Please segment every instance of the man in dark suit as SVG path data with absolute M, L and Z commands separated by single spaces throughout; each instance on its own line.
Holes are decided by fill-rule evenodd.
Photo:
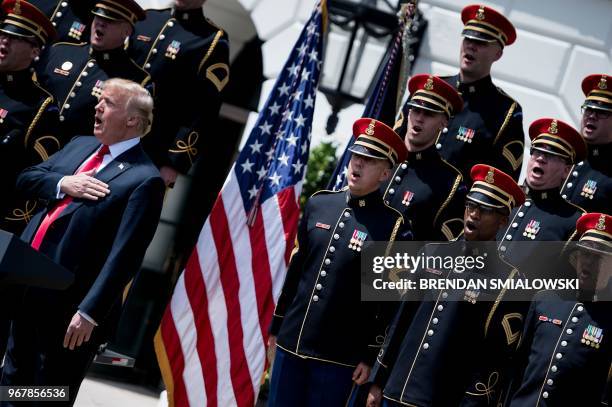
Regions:
M 153 101 L 147 91 L 136 83 L 121 79 L 111 79 L 105 83 L 95 114 L 94 137 L 78 137 L 47 161 L 24 171 L 17 180 L 18 188 L 31 197 L 47 201 L 46 208 L 35 215 L 22 235 L 22 239 L 74 273 L 75 283 L 65 292 L 28 288 L 12 327 L 2 380 L 5 385 L 57 385 L 70 386 L 70 403 L 74 402 L 81 382 L 100 344 L 106 340 L 116 324 L 123 289 L 139 268 L 146 249 L 154 234 L 162 206 L 164 186 L 158 170 L 142 150 L 139 137 L 147 132 L 151 122 Z

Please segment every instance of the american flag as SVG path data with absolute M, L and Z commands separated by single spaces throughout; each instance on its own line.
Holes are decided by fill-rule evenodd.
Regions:
M 254 406 L 266 364 L 267 331 L 275 305 L 281 290 L 295 238 L 299 213 L 298 201 L 308 158 L 314 104 L 321 66 L 323 33 L 327 18 L 324 0 L 317 6 L 301 33 L 240 154 L 233 166 L 202 230 L 184 271 L 179 278 L 156 335 L 156 351 L 171 406 Z
M 415 14 L 416 7 L 411 10 L 404 3 L 400 13 L 401 18 L 398 24 L 398 28 L 395 32 L 393 40 L 385 55 L 384 60 L 377 73 L 376 81 L 372 88 L 372 92 L 367 101 L 362 117 L 374 118 L 383 122 L 393 128 L 397 110 L 411 66 L 406 67 L 402 62 L 403 56 L 407 54 L 407 48 L 410 44 L 409 40 L 403 37 L 412 35 L 410 28 Z M 333 190 L 341 190 L 347 183 L 348 164 L 352 154 L 349 149 L 354 142 L 354 138 L 350 137 L 343 154 L 329 180 L 327 188 Z

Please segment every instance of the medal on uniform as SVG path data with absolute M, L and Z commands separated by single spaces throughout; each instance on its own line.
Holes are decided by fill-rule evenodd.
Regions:
M 66 61 L 62 63 L 61 67 L 58 67 L 54 68 L 54 73 L 60 74 L 64 76 L 68 76 L 74 64 L 70 61 Z
M 165 53 L 165 57 L 167 57 L 171 59 L 175 59 L 180 49 L 181 44 L 179 41 L 173 40 L 166 50 Z
M 459 140 L 464 142 L 471 143 L 473 138 L 475 134 L 475 130 L 462 126 L 459 127 L 458 133 L 456 137 Z
M 402 198 L 402 204 L 406 206 L 409 206 L 413 198 L 414 194 L 413 192 L 409 191 L 405 191 Z
M 147 42 L 149 42 L 153 39 L 150 37 L 145 35 L 139 34 L 136 39 L 140 41 Z
M 328 230 L 331 228 L 331 225 L 320 222 L 316 222 L 315 227 L 323 229 Z
M 526 226 L 522 236 L 524 236 L 530 239 L 534 240 L 540 229 L 540 222 L 535 220 L 536 219 L 533 219 L 529 221 L 529 222 Z
M 596 349 L 600 347 L 600 344 L 603 338 L 603 329 L 597 327 L 589 324 L 584 331 L 582 335 L 581 343 L 596 348 Z
M 77 21 L 73 21 L 71 28 L 69 30 L 68 36 L 73 38 L 77 40 L 80 40 L 83 33 L 86 27 L 87 26 Z
M 99 80 L 98 79 L 95 85 L 92 89 L 91 95 L 97 98 L 98 98 L 101 96 L 103 88 L 103 81 Z
M 593 197 L 597 189 L 597 182 L 594 180 L 589 179 L 583 186 L 582 190 L 580 194 L 582 196 L 589 199 L 593 199 Z
M 367 237 L 367 233 L 355 229 L 350 240 L 348 247 L 353 250 L 360 251 L 361 251 L 363 244 Z
M 559 319 L 556 319 L 550 318 L 544 315 L 541 315 L 538 317 L 539 321 L 545 322 L 549 322 L 555 325 L 559 325 L 558 326 L 562 325 L 563 321 Z
M 3 123 L 8 113 L 8 111 L 6 109 L 0 108 L 0 123 Z

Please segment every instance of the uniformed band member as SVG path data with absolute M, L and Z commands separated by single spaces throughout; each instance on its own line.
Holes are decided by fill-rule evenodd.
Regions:
M 523 205 L 513 210 L 510 224 L 502 234 L 498 235 L 499 249 L 509 261 L 519 266 L 522 271 L 526 261 L 532 253 L 525 244 L 515 244 L 516 242 L 533 241 L 552 241 L 565 242 L 574 238 L 576 221 L 584 211 L 575 205 L 568 202 L 560 196 L 560 189 L 572 166 L 586 157 L 586 145 L 579 133 L 569 125 L 557 119 L 543 118 L 533 122 L 528 130 L 532 144 L 525 182 L 527 193 L 527 200 Z M 534 251 L 538 245 L 529 245 Z
M 41 61 L 40 80 L 57 99 L 60 109 L 60 132 L 69 137 L 76 135 L 91 134 L 94 123 L 94 108 L 102 91 L 102 83 L 107 79 L 115 77 L 132 80 L 144 86 L 149 83 L 151 77 L 130 58 L 124 48 L 124 42 L 131 33 L 135 22 L 144 19 L 145 15 L 141 7 L 133 0 L 101 0 L 96 3 L 92 11 L 94 16 L 90 38 L 90 44 L 83 43 L 79 44 L 61 43 L 55 44 Z
M 511 22 L 495 10 L 485 6 L 471 5 L 463 9 L 461 15 L 464 26 L 462 34 L 463 40 L 460 51 L 459 74 L 442 78 L 459 91 L 464 103 L 464 108 L 451 119 L 446 132 L 441 133 L 436 145 L 444 159 L 459 169 L 465 179 L 469 179 L 470 168 L 478 162 L 492 165 L 511 175 L 517 182 L 521 170 L 524 145 L 524 135 L 522 125 L 522 110 L 520 105 L 492 82 L 490 74 L 492 64 L 503 56 L 504 47 L 512 44 L 516 39 L 516 32 Z M 400 119 L 403 128 L 397 133 L 401 134 L 406 125 L 404 119 L 408 106 L 405 106 Z
M 321 191 L 313 195 L 307 202 L 297 235 L 297 246 L 293 254 L 282 291 L 275 310 L 270 330 L 270 346 L 276 346 L 269 401 L 269 406 L 343 406 L 348 399 L 353 383 L 362 384 L 367 378 L 379 347 L 373 347 L 376 337 L 384 334 L 386 320 L 379 312 L 375 302 L 360 302 L 360 253 L 374 241 L 394 241 L 402 232 L 404 221 L 400 213 L 383 202 L 380 186 L 390 175 L 392 166 L 405 159 L 407 150 L 400 137 L 383 123 L 372 119 L 363 118 L 354 122 L 353 131 L 356 138 L 348 168 L 348 187 L 340 191 Z
M 575 165 L 560 191 L 563 197 L 590 212 L 597 212 L 612 213 L 612 77 L 604 74 L 588 75 L 582 82 L 582 89 L 586 97 L 582 109 L 581 133 L 587 144 L 588 152 L 588 157 Z
M 91 9 L 95 0 L 31 0 L 31 3 L 41 10 L 50 20 L 58 33 L 58 41 L 78 43 L 87 41 L 90 34 L 90 26 L 92 18 Z
M 216 121 L 221 103 L 221 94 L 229 79 L 229 44 L 226 32 L 204 16 L 202 8 L 204 0 L 176 0 L 172 8 L 146 10 L 147 18 L 136 25 L 129 51 L 133 59 L 150 73 L 155 83 L 156 95 L 155 121 L 151 132 L 144 141 L 146 151 L 158 166 L 167 185 L 173 185 L 178 173 L 187 173 L 204 147 L 204 140 L 211 135 L 207 129 Z
M 36 202 L 17 199 L 15 195 L 15 181 L 20 171 L 29 166 L 45 160 L 62 146 L 64 141 L 57 133 L 58 110 L 50 93 L 38 84 L 31 69 L 32 62 L 40 53 L 42 46 L 54 39 L 56 33 L 48 19 L 37 9 L 25 1 L 7 0 L 2 3 L 2 10 L 6 15 L 0 24 L 0 144 L 0 188 L 2 195 L 0 202 L 0 228 L 15 233 L 20 233 L 35 210 Z
M 552 291 L 543 291 L 537 294 L 530 308 L 520 346 L 519 367 L 515 392 L 509 405 L 513 407 L 534 406 L 603 406 L 609 404 L 605 394 L 609 391 L 612 354 L 610 331 L 612 327 L 611 287 L 612 267 L 612 216 L 600 213 L 587 213 L 577 221 L 577 231 L 580 236 L 575 266 L 580 289 L 574 296 Z
M 496 290 L 431 290 L 402 303 L 369 379 L 373 383 L 368 398 L 368 406 L 386 405 L 391 406 L 445 406 L 473 405 L 496 406 L 504 396 L 503 385 L 507 380 L 511 356 L 517 346 L 526 306 L 522 303 L 504 301 L 504 293 Z M 523 191 L 510 176 L 488 165 L 475 165 L 471 173 L 473 184 L 467 196 L 464 217 L 465 226 L 462 240 L 450 243 L 433 243 L 426 246 L 425 253 L 433 255 L 472 256 L 484 254 L 479 249 L 480 242 L 494 241 L 497 231 L 506 225 L 511 209 L 521 204 L 525 198 Z M 493 253 L 488 253 L 483 270 L 464 271 L 460 275 L 466 279 L 480 276 L 504 279 L 517 278 L 518 270 L 498 256 L 493 243 Z M 416 271 L 416 276 L 443 276 L 454 279 L 452 269 L 434 270 L 422 269 Z M 416 295 L 409 291 L 406 295 Z
M 385 202 L 402 212 L 411 225 L 415 240 L 447 241 L 457 237 L 463 229 L 463 207 L 466 191 L 460 172 L 441 158 L 435 146 L 436 138 L 454 114 L 462 110 L 462 101 L 455 89 L 436 76 L 421 74 L 412 77 L 408 85 L 411 96 L 407 104 L 407 128 L 402 135 L 409 152 L 407 160 L 400 163 L 385 190 L 384 196 Z
M 55 131 L 58 113 L 52 96 L 36 82 L 30 68 L 34 60 L 39 54 L 43 45 L 55 38 L 56 33 L 48 19 L 37 9 L 25 1 L 13 0 L 6 0 L 1 5 L 3 18 L 0 24 L 0 189 L 0 229 L 19 234 L 34 213 L 37 205 L 34 200 L 28 201 L 17 197 L 15 186 L 17 176 L 24 168 L 42 161 L 61 147 L 62 140 L 56 137 Z M 14 301 L 18 295 L 14 289 L 7 290 L 0 287 L 0 370 L 7 342 Z

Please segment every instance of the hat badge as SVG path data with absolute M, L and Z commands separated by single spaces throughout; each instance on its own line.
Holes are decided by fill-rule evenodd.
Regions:
M 424 89 L 429 91 L 433 90 L 434 86 L 433 85 L 433 78 L 430 76 L 427 80 L 425 84 L 424 85 Z
M 365 134 L 369 136 L 375 135 L 374 134 L 374 128 L 376 123 L 373 119 L 369 124 L 365 131 Z
M 548 131 L 551 134 L 557 134 L 558 132 L 558 124 L 557 120 L 553 120 L 550 124 Z
M 16 0 L 12 13 L 16 15 L 20 15 L 21 13 L 21 7 L 20 0 Z
M 485 178 L 485 181 L 490 184 L 494 184 L 494 171 L 492 167 L 490 167 Z
M 476 15 L 476 19 L 479 20 L 483 20 L 485 19 L 484 6 L 481 5 L 478 10 Z
M 598 88 L 601 90 L 606 90 L 607 88 L 607 80 L 606 76 L 602 76 L 598 84 Z
M 598 222 L 596 226 L 596 229 L 600 231 L 604 231 L 606 228 L 605 219 L 605 215 L 603 214 L 601 214 L 599 218 Z

